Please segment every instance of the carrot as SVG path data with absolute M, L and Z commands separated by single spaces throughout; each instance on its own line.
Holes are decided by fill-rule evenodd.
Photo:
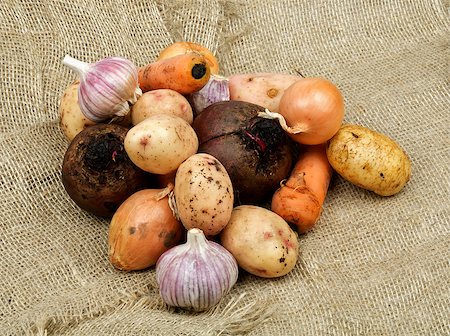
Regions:
M 178 41 L 180 42 L 175 42 L 171 44 L 162 50 L 159 55 L 157 60 L 165 59 L 181 54 L 192 52 L 196 52 L 204 56 L 206 61 L 210 67 L 212 74 L 219 74 L 219 63 L 217 59 L 211 51 L 202 45 L 194 42 L 186 42 Z
M 181 94 L 189 94 L 198 91 L 208 82 L 210 75 L 210 68 L 203 56 L 198 53 L 193 52 L 175 56 L 157 61 L 140 68 L 138 72 L 138 79 L 140 88 L 144 92 L 157 89 L 171 89 Z
M 328 161 L 326 154 L 325 145 L 305 146 L 305 151 L 299 156 L 298 160 L 293 169 L 290 176 L 273 195 L 271 205 L 272 210 L 290 223 L 295 224 L 299 233 L 303 233 L 311 229 L 317 221 L 321 214 L 322 206 L 326 196 L 329 184 L 333 171 Z

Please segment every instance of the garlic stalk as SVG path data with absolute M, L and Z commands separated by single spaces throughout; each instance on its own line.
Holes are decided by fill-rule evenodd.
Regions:
M 238 275 L 238 265 L 233 256 L 220 244 L 207 240 L 202 230 L 195 228 L 188 231 L 186 243 L 172 248 L 161 255 L 156 264 L 156 275 L 160 290 L 160 294 L 164 302 L 168 305 L 198 311 L 203 311 L 216 305 L 221 299 L 236 283 Z
M 66 55 L 63 60 L 63 64 L 79 74 L 80 78 L 80 84 L 78 92 L 78 97 L 80 108 L 85 117 L 95 122 L 101 122 L 117 116 L 120 117 L 126 116 L 130 110 L 130 106 L 136 102 L 137 98 L 141 96 L 142 92 L 138 83 L 138 72 L 136 66 L 130 61 L 124 58 L 118 57 L 109 57 L 92 64 L 86 63 Z

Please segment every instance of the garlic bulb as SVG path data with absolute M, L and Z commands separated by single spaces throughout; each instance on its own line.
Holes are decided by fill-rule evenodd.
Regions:
M 236 282 L 238 275 L 238 265 L 232 254 L 219 244 L 212 241 L 207 240 L 202 230 L 195 228 L 188 231 L 186 243 L 172 248 L 161 255 L 156 264 L 156 275 L 160 290 L 160 294 L 165 303 L 171 306 L 179 307 L 196 311 L 203 311 L 217 304 L 225 294 L 227 294 Z
M 124 58 L 118 57 L 108 57 L 93 64 L 89 64 L 78 60 L 66 55 L 62 63 L 78 73 L 80 77 L 80 84 L 78 92 L 78 97 L 80 108 L 84 115 L 89 119 L 96 122 L 101 122 L 117 116 L 122 118 L 130 112 L 130 104 L 134 104 L 138 98 L 143 94 L 138 83 L 138 72 L 136 66 L 130 61 Z
M 217 102 L 230 100 L 230 95 L 228 81 L 226 77 L 211 74 L 210 78 L 206 85 L 201 89 L 195 93 L 191 94 L 190 100 L 193 108 L 196 114 L 200 113 L 207 107 L 212 104 Z

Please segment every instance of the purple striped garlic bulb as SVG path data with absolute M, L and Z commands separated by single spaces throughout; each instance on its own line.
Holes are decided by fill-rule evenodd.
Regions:
M 129 113 L 131 105 L 143 94 L 138 83 L 138 71 L 135 65 L 127 59 L 119 57 L 109 57 L 92 64 L 86 63 L 66 55 L 63 60 L 63 64 L 79 74 L 80 80 L 80 85 L 78 91 L 78 99 L 81 110 L 85 117 L 95 122 L 102 122 L 115 117 L 124 117 Z
M 226 101 L 230 100 L 229 82 L 228 78 L 222 76 L 211 74 L 210 79 L 204 87 L 198 91 L 191 94 L 190 99 L 196 115 L 200 114 L 205 108 L 217 102 Z
M 237 281 L 238 275 L 238 265 L 234 257 L 222 246 L 215 242 L 207 240 L 202 230 L 195 228 L 188 230 L 186 243 L 173 247 L 161 255 L 156 264 L 156 278 L 159 285 L 160 294 L 164 302 L 168 305 L 196 311 L 204 311 L 214 306 L 227 294 Z

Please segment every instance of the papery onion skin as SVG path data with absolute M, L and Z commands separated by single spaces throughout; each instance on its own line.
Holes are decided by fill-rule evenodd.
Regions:
M 204 311 L 214 306 L 227 294 L 237 281 L 238 275 L 238 265 L 232 254 L 219 244 L 206 239 L 202 231 L 196 228 L 188 231 L 187 243 L 176 246 L 164 253 L 158 260 L 156 266 L 156 276 L 162 299 L 168 305 L 196 311 Z
M 291 128 L 295 129 L 298 133 L 289 133 L 289 136 L 295 141 L 302 144 L 311 145 L 315 145 L 323 143 L 330 139 L 339 129 L 342 124 L 344 116 L 344 102 L 343 97 L 339 89 L 332 83 L 326 79 L 318 78 L 306 78 L 292 84 L 285 92 L 280 100 L 279 109 L 279 113 L 285 118 L 287 125 Z

